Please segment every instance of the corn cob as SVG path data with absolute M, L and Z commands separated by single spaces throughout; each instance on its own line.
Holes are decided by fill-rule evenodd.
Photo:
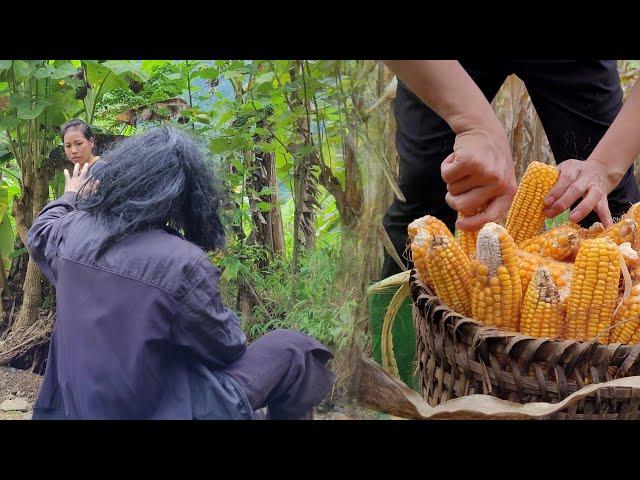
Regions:
M 432 279 L 429 274 L 426 262 L 429 247 L 429 243 L 431 234 L 425 230 L 422 230 L 417 233 L 410 244 L 412 260 L 415 268 L 422 283 L 428 287 L 433 291 L 435 287 Z
M 545 216 L 543 212 L 545 208 L 544 199 L 557 180 L 559 171 L 553 166 L 534 161 L 527 167 L 517 191 L 513 202 L 508 212 L 506 222 L 506 228 L 515 241 L 519 243 L 540 233 L 545 221 Z
M 444 234 L 453 238 L 453 235 L 446 225 L 442 221 L 435 217 L 430 215 L 426 215 L 411 222 L 408 226 L 408 236 L 409 240 L 413 240 L 420 230 L 425 230 L 433 234 Z
M 638 224 L 631 218 L 627 218 L 615 223 L 606 229 L 595 238 L 608 238 L 618 245 L 626 242 L 637 243 L 636 239 L 638 231 Z
M 587 229 L 576 223 L 572 222 L 568 222 L 568 224 L 576 229 L 581 239 L 595 238 L 599 235 L 605 230 L 603 224 L 599 222 L 594 223 Z
M 481 228 L 478 234 L 475 258 L 472 262 L 472 269 L 473 277 L 471 294 L 472 310 L 473 317 L 484 324 L 515 331 L 517 331 L 522 297 L 522 288 L 516 255 L 516 248 L 515 243 L 505 228 L 491 221 Z
M 549 257 L 558 260 L 570 260 L 574 259 L 579 247 L 580 236 L 575 228 L 569 225 L 563 225 L 563 226 L 547 231 L 530 239 L 524 241 L 519 244 L 519 248 L 530 253 L 534 253 Z
M 639 202 L 630 206 L 630 207 L 627 211 L 621 218 L 621 220 L 628 219 L 632 219 L 636 221 L 638 223 L 640 223 L 640 202 Z
M 436 295 L 455 311 L 466 316 L 471 316 L 471 308 L 469 280 L 471 276 L 470 260 L 457 242 L 446 235 L 432 235 L 426 257 L 426 266 L 434 285 Z
M 611 330 L 610 342 L 629 344 L 640 343 L 640 285 L 637 284 L 633 286 L 630 296 L 623 299 L 622 303 L 613 320 L 611 325 L 617 325 Z
M 468 231 L 461 230 L 457 229 L 455 235 L 462 247 L 466 253 L 471 259 L 475 255 L 478 230 Z M 481 212 L 486 209 L 486 204 L 477 209 L 476 214 Z M 458 211 L 458 220 L 465 217 Z
M 571 283 L 573 264 L 559 261 L 537 254 L 531 253 L 518 249 L 517 254 L 518 259 L 523 292 L 526 292 L 530 282 L 534 275 L 536 268 L 540 267 L 544 267 L 550 274 L 554 284 L 559 292 L 561 299 L 567 299 Z
M 534 279 L 530 283 L 525 295 L 521 311 L 520 330 L 523 334 L 538 337 L 542 337 L 559 338 L 563 333 L 563 324 L 564 316 L 558 291 L 552 280 L 550 273 L 545 267 L 538 267 L 535 271 Z
M 577 255 L 573 270 L 567 315 L 567 337 L 583 341 L 595 339 L 598 334 L 603 333 L 598 340 L 602 343 L 608 343 L 609 332 L 603 332 L 610 326 L 617 301 L 620 275 L 620 254 L 615 243 L 607 238 L 587 239 L 582 242 Z
M 619 245 L 618 249 L 622 256 L 629 271 L 634 271 L 640 264 L 640 257 L 637 251 L 632 248 L 631 243 L 625 242 Z
M 447 226 L 440 220 L 433 216 L 427 215 L 412 221 L 408 227 L 408 236 L 411 241 L 411 251 L 413 264 L 416 269 L 423 284 L 427 286 L 433 291 L 434 285 L 430 277 L 425 261 L 426 252 L 428 251 L 431 235 L 445 235 L 449 237 L 453 240 L 454 238 Z

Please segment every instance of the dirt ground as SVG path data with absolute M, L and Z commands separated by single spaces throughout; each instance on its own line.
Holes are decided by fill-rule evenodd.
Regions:
M 31 408 L 34 403 L 42 380 L 42 376 L 25 371 L 7 367 L 0 367 L 0 404 L 6 400 L 10 400 L 20 398 L 25 399 Z M 0 420 L 19 420 L 30 418 L 30 410 L 25 416 L 25 412 L 19 411 L 4 411 L 0 410 Z
M 32 408 L 42 381 L 42 376 L 25 371 L 8 367 L 0 367 L 0 404 L 6 400 L 21 398 L 27 401 L 31 409 Z M 316 420 L 395 420 L 400 418 L 367 409 L 354 402 L 349 404 L 333 402 L 328 398 L 317 407 L 314 416 Z M 0 420 L 26 420 L 31 418 L 31 411 L 26 412 L 18 411 L 0 411 Z

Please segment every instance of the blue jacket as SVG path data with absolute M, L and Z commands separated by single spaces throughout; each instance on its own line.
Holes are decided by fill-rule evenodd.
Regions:
M 67 193 L 46 206 L 35 220 L 28 234 L 28 249 L 33 259 L 56 288 L 57 314 L 43 383 L 34 407 L 33 419 L 54 418 L 83 419 L 181 419 L 204 418 L 228 419 L 253 418 L 252 410 L 242 389 L 223 369 L 246 351 L 246 339 L 237 317 L 223 306 L 217 287 L 220 272 L 210 262 L 203 250 L 169 230 L 157 229 L 127 236 L 110 247 L 97 259 L 96 252 L 109 234 L 109 225 L 100 217 L 74 208 L 75 193 Z

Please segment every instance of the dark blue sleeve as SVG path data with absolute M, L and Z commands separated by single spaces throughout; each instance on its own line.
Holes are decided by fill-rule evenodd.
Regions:
M 33 223 L 27 234 L 27 247 L 30 255 L 51 283 L 55 284 L 55 276 L 51 266 L 51 261 L 55 255 L 59 238 L 61 221 L 64 216 L 75 209 L 75 200 L 78 195 L 74 192 L 67 192 L 58 199 L 53 201 L 46 205 L 36 218 Z
M 246 351 L 246 337 L 241 328 L 241 323 L 237 316 L 223 305 L 217 285 L 220 274 L 219 269 L 213 266 L 207 257 L 203 255 L 193 268 L 184 284 L 185 294 L 178 302 L 180 315 L 174 320 L 173 329 L 173 338 L 177 344 L 190 350 L 203 360 L 209 366 L 216 369 L 223 368 L 234 361 Z

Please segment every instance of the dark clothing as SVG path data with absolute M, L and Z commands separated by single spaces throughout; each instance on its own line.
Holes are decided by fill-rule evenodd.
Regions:
M 277 330 L 266 334 L 249 346 L 246 353 L 238 360 L 225 369 L 243 388 L 253 409 L 257 410 L 267 406 L 271 419 L 293 419 L 302 417 L 325 397 L 331 389 L 334 378 L 333 374 L 328 374 L 324 366 L 332 356 L 326 348 L 314 339 L 299 332 L 284 330 Z
M 613 121 L 622 106 L 622 92 L 615 61 L 584 61 L 566 60 L 512 61 L 461 61 L 462 65 L 490 102 L 508 75 L 515 74 L 524 82 L 543 126 L 557 164 L 570 158 L 583 160 L 588 157 Z M 398 184 L 406 199 L 406 203 L 395 199 L 385 215 L 383 223 L 400 257 L 406 260 L 407 225 L 413 220 L 428 214 L 441 219 L 453 232 L 457 213 L 445 203 L 446 185 L 440 175 L 440 164 L 453 150 L 455 135 L 448 125 L 402 83 L 398 82 L 397 94 L 393 104 L 397 124 L 396 147 L 400 158 Z M 632 203 L 640 201 L 639 194 L 631 166 L 620 184 L 608 197 L 611 212 L 614 217 L 622 215 Z M 385 278 L 401 270 L 386 253 L 381 277 Z M 586 227 L 599 219 L 593 211 L 581 223 Z
M 253 411 L 254 419 L 265 419 L 255 412 L 267 406 L 269 419 L 300 419 L 310 412 L 329 392 L 333 384 L 334 376 L 326 367 L 326 363 L 332 356 L 329 350 L 310 336 L 297 331 L 287 330 L 275 330 L 264 335 L 247 347 L 247 351 L 234 362 L 217 373 L 227 375 L 241 387 L 243 395 Z M 220 402 L 218 384 L 212 371 L 201 366 L 194 375 L 203 378 L 202 382 L 192 382 L 201 386 L 192 395 L 194 402 L 194 419 L 236 418 L 245 405 Z M 224 414 L 225 405 L 231 405 L 232 409 Z
M 104 419 L 177 419 L 210 418 L 232 419 L 253 418 L 253 409 L 242 387 L 224 369 L 243 357 L 246 349 L 246 339 L 237 317 L 223 305 L 217 287 L 220 271 L 214 267 L 201 249 L 176 234 L 160 228 L 130 235 L 112 245 L 98 258 L 96 253 L 110 233 L 108 224 L 100 217 L 74 209 L 75 193 L 66 193 L 59 199 L 48 204 L 36 219 L 28 233 L 28 246 L 31 256 L 56 288 L 57 314 L 44 380 L 35 405 L 33 418 Z

